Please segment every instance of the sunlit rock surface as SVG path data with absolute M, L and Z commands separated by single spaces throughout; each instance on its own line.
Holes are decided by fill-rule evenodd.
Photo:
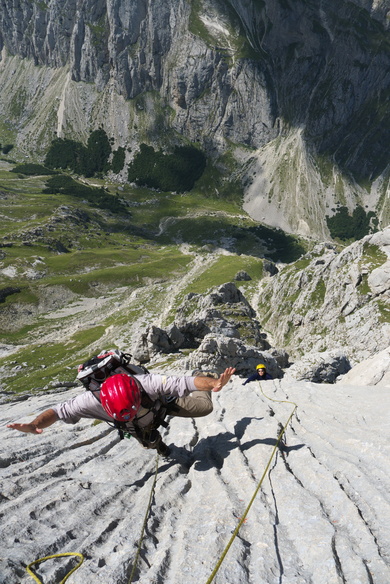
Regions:
M 388 584 L 390 580 L 390 473 L 390 394 L 384 387 L 277 381 L 254 382 L 242 387 L 242 379 L 236 377 L 218 394 L 214 394 L 214 412 L 204 419 L 171 419 L 164 441 L 177 446 L 173 450 L 176 460 L 158 459 L 157 479 L 133 581 L 145 583 L 186 584 L 206 583 L 244 513 L 266 468 L 279 435 L 295 407 L 293 401 L 298 406 L 247 515 L 213 581 L 220 584 Z M 0 583 L 26 584 L 32 581 L 24 568 L 29 562 L 48 555 L 66 552 L 81 552 L 86 560 L 70 578 L 72 584 L 98 583 L 127 584 L 132 571 L 156 469 L 156 454 L 142 449 L 134 439 L 119 441 L 115 430 L 85 419 L 73 427 L 59 422 L 38 436 L 24 435 L 4 427 L 8 421 L 27 420 L 46 408 L 79 392 L 79 388 L 60 393 L 45 394 L 1 405 L 1 554 Z M 77 561 L 67 558 L 47 561 L 38 568 L 45 582 L 59 582 Z

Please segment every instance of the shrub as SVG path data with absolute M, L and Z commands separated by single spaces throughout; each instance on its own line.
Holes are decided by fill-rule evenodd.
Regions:
M 123 147 L 119 147 L 118 149 L 113 152 L 113 157 L 111 167 L 112 172 L 116 174 L 120 172 L 123 169 L 125 161 L 125 150 Z
M 63 194 L 87 198 L 97 191 L 102 190 L 95 187 L 91 187 L 81 184 L 70 177 L 70 176 L 61 174 L 50 178 L 46 181 L 46 188 L 42 192 L 46 194 L 48 193 L 53 194 Z
M 109 140 L 105 131 L 101 127 L 100 129 L 93 131 L 90 135 L 88 139 L 86 151 L 86 166 L 92 174 L 85 174 L 85 176 L 93 176 L 93 174 L 100 172 L 105 172 L 109 169 L 108 160 L 111 153 L 111 148 Z
M 82 146 L 80 143 L 69 139 L 56 138 L 52 142 L 44 161 L 44 165 L 51 169 L 55 168 L 75 170 L 77 166 Z
M 12 144 L 6 144 L 3 148 L 2 150 L 3 154 L 8 154 L 14 147 L 14 145 Z
M 304 247 L 297 238 L 282 231 L 283 230 L 268 227 L 264 225 L 258 225 L 248 228 L 248 232 L 254 234 L 267 248 L 266 257 L 271 259 L 274 261 L 281 261 L 285 263 L 289 263 L 297 261 L 306 251 Z

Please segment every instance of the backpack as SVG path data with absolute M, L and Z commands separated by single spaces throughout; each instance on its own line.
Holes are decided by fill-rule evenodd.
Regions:
M 124 353 L 116 348 L 112 350 L 106 350 L 91 358 L 84 363 L 78 366 L 78 371 L 77 378 L 84 386 L 88 391 L 98 391 L 102 383 L 109 377 L 114 374 L 123 373 L 131 375 L 140 374 L 145 374 L 149 373 L 145 367 L 132 364 L 130 362 L 132 356 L 128 353 Z
M 130 362 L 132 356 L 117 349 L 106 350 L 92 357 L 84 363 L 78 366 L 78 370 L 77 379 L 82 383 L 86 390 L 93 392 L 99 390 L 103 382 L 109 377 L 115 374 L 122 373 L 126 374 L 130 376 L 140 374 L 148 374 L 149 372 L 145 367 L 135 365 Z M 167 413 L 167 408 L 156 408 L 156 402 L 151 399 L 141 387 L 141 405 L 148 410 L 153 412 L 155 419 L 147 431 L 150 433 L 160 425 L 168 426 L 164 419 Z M 135 435 L 145 446 L 148 440 L 146 440 L 145 431 L 138 428 L 136 422 L 133 421 Z M 129 433 L 124 430 L 125 426 L 122 422 L 114 421 L 113 424 L 118 431 L 121 439 L 125 436 L 130 437 Z

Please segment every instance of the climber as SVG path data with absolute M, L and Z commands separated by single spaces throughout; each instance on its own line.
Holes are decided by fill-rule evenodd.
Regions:
M 256 372 L 248 377 L 244 383 L 241 385 L 244 385 L 252 381 L 256 381 L 267 380 L 273 379 L 271 375 L 266 372 L 266 368 L 264 364 L 258 364 L 256 368 Z
M 41 413 L 31 423 L 11 423 L 6 426 L 24 433 L 41 434 L 43 429 L 50 426 L 59 420 L 72 424 L 78 423 L 81 418 L 90 418 L 104 420 L 115 426 L 120 432 L 133 436 L 146 448 L 156 449 L 160 455 L 169 456 L 170 448 L 162 442 L 161 435 L 157 429 L 158 425 L 168 426 L 164 419 L 165 415 L 194 418 L 209 415 L 213 409 L 211 391 L 218 392 L 226 385 L 236 370 L 228 367 L 217 379 L 202 375 L 177 377 L 152 374 L 129 375 L 122 373 L 115 374 L 105 380 L 98 391 L 86 391 Z

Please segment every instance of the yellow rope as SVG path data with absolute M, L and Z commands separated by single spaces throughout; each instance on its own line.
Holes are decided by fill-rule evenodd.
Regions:
M 260 388 L 263 395 L 268 399 L 275 402 L 292 404 L 294 407 L 285 425 L 279 434 L 276 442 L 268 462 L 254 493 L 230 539 L 217 563 L 206 584 L 211 584 L 223 561 L 233 542 L 245 520 L 250 509 L 258 493 L 271 464 L 273 458 L 283 435 L 295 412 L 298 406 L 293 402 L 285 400 L 278 400 L 271 398 L 264 393 L 259 381 Z
M 76 552 L 72 553 L 64 553 L 47 556 L 36 560 L 30 563 L 26 568 L 27 571 L 38 584 L 43 584 L 41 580 L 32 572 L 31 567 L 50 559 L 68 556 L 76 556 L 81 558 L 81 560 L 65 577 L 59 584 L 64 584 L 65 582 L 72 573 L 80 567 L 84 560 L 84 556 L 80 553 Z M 147 521 L 158 474 L 158 468 L 159 456 L 157 453 L 156 460 L 156 467 L 153 484 L 150 493 L 149 500 L 142 528 L 137 551 L 132 568 L 132 570 L 128 584 L 131 584 L 136 568 L 138 559 L 140 552 Z
M 131 584 L 134 575 L 136 570 L 138 559 L 140 553 L 143 540 L 144 532 L 145 530 L 151 504 L 158 474 L 159 453 L 157 454 L 156 459 L 156 468 L 155 472 L 154 479 L 151 489 L 147 509 L 145 515 L 140 537 L 138 544 L 136 555 L 133 564 L 132 569 L 128 583 Z
M 84 560 L 84 556 L 80 553 L 76 552 L 72 553 L 71 552 L 67 553 L 64 553 L 47 556 L 36 560 L 30 563 L 26 568 L 29 575 L 33 577 L 38 584 L 42 584 L 42 582 L 30 569 L 33 565 L 38 564 L 50 559 L 68 556 L 75 556 L 81 558 L 78 564 L 70 571 L 67 574 L 61 581 L 59 584 L 63 584 L 68 578 L 72 573 L 80 567 Z

